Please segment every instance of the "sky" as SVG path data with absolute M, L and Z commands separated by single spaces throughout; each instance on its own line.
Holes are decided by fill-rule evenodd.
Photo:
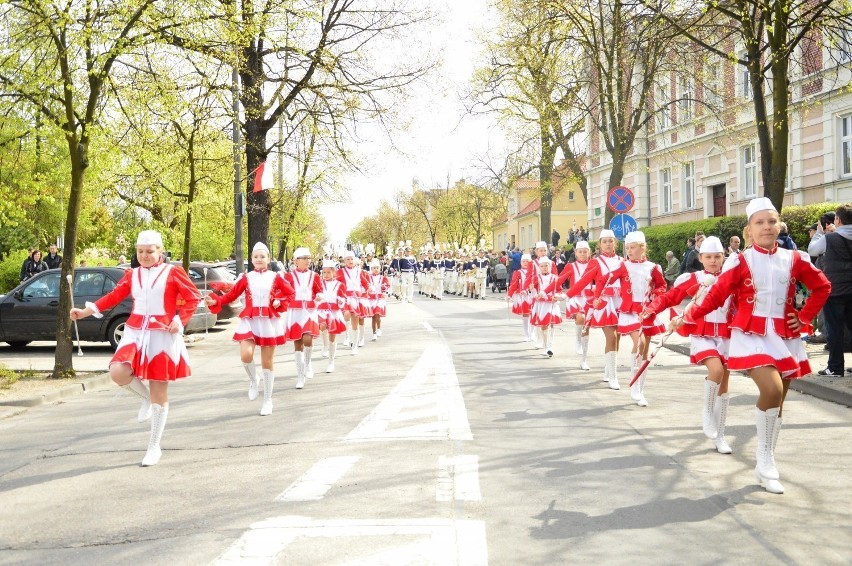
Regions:
M 442 52 L 442 63 L 433 78 L 418 85 L 411 100 L 403 110 L 404 117 L 410 120 L 408 127 L 393 134 L 393 143 L 377 128 L 365 128 L 367 139 L 359 145 L 359 154 L 365 161 L 364 173 L 354 172 L 346 176 L 343 184 L 350 194 L 347 202 L 321 206 L 332 243 L 342 245 L 350 232 L 360 220 L 373 214 L 382 199 L 390 200 L 400 188 L 410 193 L 414 177 L 421 187 L 446 186 L 448 176 L 451 183 L 471 176 L 475 170 L 475 157 L 484 153 L 487 147 L 501 147 L 506 144 L 493 116 L 466 116 L 460 96 L 468 86 L 481 52 L 481 47 L 477 42 L 477 32 L 489 16 L 486 0 L 435 0 L 430 5 L 439 18 L 428 35 L 433 44 L 433 48 Z

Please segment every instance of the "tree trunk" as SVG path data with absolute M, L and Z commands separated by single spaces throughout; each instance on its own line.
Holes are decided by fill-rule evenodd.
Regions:
M 551 143 L 549 133 L 544 127 L 541 131 L 541 156 L 539 164 L 540 188 L 540 222 L 541 240 L 546 241 L 550 241 L 551 229 L 551 217 L 553 197 L 552 177 L 554 168 L 555 156 L 557 146 Z
M 769 198 L 778 211 L 782 209 L 787 178 L 789 137 L 789 101 L 790 97 L 788 76 L 789 64 L 787 58 L 775 56 L 772 64 L 773 98 L 773 121 L 771 127 L 771 162 L 767 170 L 762 171 L 764 186 L 764 195 Z M 761 153 L 765 148 L 761 147 Z
M 604 224 L 603 228 L 608 229 L 611 221 L 615 215 L 615 212 L 607 205 L 606 200 L 609 189 L 621 185 L 624 174 L 624 153 L 617 151 L 612 153 L 612 166 L 609 178 L 609 187 L 604 196 L 604 212 L 605 210 Z
M 187 210 L 185 218 L 185 224 L 182 261 L 184 270 L 188 272 L 190 260 L 192 222 L 193 216 L 193 202 L 197 187 L 197 181 L 196 162 L 194 158 L 194 132 L 188 137 L 187 155 L 189 162 L 190 175 L 187 198 Z
M 72 322 L 70 318 L 71 301 L 70 296 L 70 289 L 67 279 L 68 274 L 73 275 L 76 255 L 77 226 L 80 213 L 85 170 L 88 164 L 88 157 L 87 153 L 88 139 L 78 140 L 76 135 L 66 134 L 71 164 L 71 183 L 65 227 L 63 257 L 61 264 L 60 293 L 57 317 L 55 361 L 51 377 L 57 379 L 75 376 L 73 365 L 73 341 Z

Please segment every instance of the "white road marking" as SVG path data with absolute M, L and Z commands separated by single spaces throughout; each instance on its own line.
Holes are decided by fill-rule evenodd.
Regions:
M 436 487 L 436 501 L 481 501 L 478 468 L 478 456 L 472 455 L 459 455 L 453 457 L 441 456 L 438 461 L 438 479 Z
M 428 332 L 434 332 L 434 328 L 426 321 L 423 321 L 422 323 Z
M 267 565 L 276 562 L 288 563 L 285 552 L 289 545 L 300 538 L 321 538 L 406 536 L 406 542 L 347 562 L 348 566 L 375 564 L 431 564 L 445 566 L 486 566 L 488 561 L 485 525 L 482 521 L 435 519 L 381 520 L 318 520 L 297 516 L 281 516 L 254 523 L 234 544 L 212 563 L 217 566 L 238 565 Z M 422 536 L 424 540 L 410 541 L 411 536 Z M 327 545 L 327 541 L 319 544 Z
M 427 346 L 415 365 L 379 405 L 345 438 L 349 441 L 416 440 L 448 439 L 455 440 L 471 440 L 472 436 L 463 399 L 449 349 L 444 344 L 436 343 Z M 425 419 L 424 423 L 410 424 L 412 420 Z M 408 426 L 398 426 L 406 422 Z
M 345 456 L 322 459 L 318 462 L 292 484 L 283 492 L 275 498 L 275 501 L 284 502 L 315 501 L 321 500 L 333 485 L 361 458 L 357 456 Z

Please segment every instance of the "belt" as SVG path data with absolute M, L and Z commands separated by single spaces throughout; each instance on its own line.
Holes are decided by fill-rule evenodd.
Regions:
M 303 301 L 291 300 L 288 304 L 288 308 L 303 308 L 310 309 L 316 306 L 314 301 Z
M 406 270 L 400 270 L 405 273 L 410 273 L 415 271 L 413 270 L 410 269 Z

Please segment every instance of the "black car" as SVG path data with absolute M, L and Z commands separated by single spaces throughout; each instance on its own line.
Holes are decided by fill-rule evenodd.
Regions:
M 21 348 L 33 341 L 54 341 L 56 334 L 56 323 L 59 300 L 61 269 L 53 269 L 38 274 L 20 285 L 6 295 L 0 295 L 0 339 L 14 348 Z M 132 310 L 132 298 L 128 298 L 103 314 L 103 318 L 88 317 L 77 322 L 81 341 L 109 342 L 115 349 L 123 334 L 124 325 Z M 114 289 L 125 273 L 125 269 L 114 267 L 84 267 L 74 270 L 74 291 L 75 307 L 82 308 L 85 302 L 93 302 Z M 215 324 L 216 318 L 201 301 L 185 330 L 187 334 L 206 330 Z

